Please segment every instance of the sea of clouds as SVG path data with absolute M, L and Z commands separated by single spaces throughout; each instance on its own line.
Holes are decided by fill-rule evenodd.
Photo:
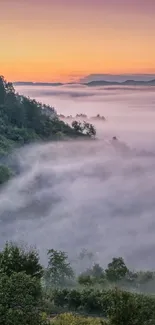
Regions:
M 6 240 L 24 241 L 31 245 L 35 245 L 40 251 L 42 262 L 46 263 L 46 249 L 51 248 L 67 251 L 72 259 L 76 259 L 76 257 L 83 248 L 94 253 L 97 259 L 104 267 L 115 256 L 123 256 L 128 265 L 132 268 L 155 268 L 154 252 L 155 248 L 155 201 L 154 197 L 155 189 L 155 95 L 154 88 L 120 89 L 114 87 L 110 88 L 90 88 L 78 85 L 67 85 L 59 87 L 17 87 L 17 91 L 41 101 L 55 106 L 58 113 L 69 114 L 85 113 L 91 116 L 99 113 L 107 118 L 107 121 L 96 125 L 98 132 L 96 140 L 88 141 L 69 141 L 35 145 L 23 148 L 15 153 L 12 159 L 18 167 L 20 174 L 3 187 L 0 192 L 0 246 L 2 247 Z M 112 136 L 117 136 L 119 141 L 112 141 Z M 77 93 L 76 97 L 71 95 Z

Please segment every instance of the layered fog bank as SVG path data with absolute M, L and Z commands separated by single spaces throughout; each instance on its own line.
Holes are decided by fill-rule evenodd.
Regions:
M 6 240 L 24 241 L 39 248 L 42 260 L 45 263 L 45 251 L 49 248 L 64 250 L 68 252 L 71 259 L 75 259 L 81 250 L 85 248 L 94 253 L 98 261 L 105 267 L 112 257 L 122 256 L 131 268 L 146 269 L 155 267 L 154 253 L 155 241 L 155 220 L 154 216 L 155 210 L 154 196 L 155 186 L 155 147 L 154 112 L 155 94 L 151 91 L 144 92 L 136 90 L 127 93 L 121 90 L 117 95 L 106 95 L 110 100 L 100 100 L 96 94 L 96 101 L 91 102 L 89 97 L 85 100 L 72 100 L 69 96 L 66 100 L 56 96 L 46 97 L 46 101 L 55 106 L 58 112 L 64 114 L 82 113 L 91 114 L 100 113 L 109 118 L 98 128 L 98 140 L 86 141 L 67 141 L 29 146 L 17 151 L 11 159 L 19 174 L 0 190 L 0 227 L 1 231 L 0 242 L 1 248 Z M 119 141 L 112 141 L 112 136 L 117 136 Z
M 129 265 L 140 268 L 155 267 L 154 256 L 154 247 L 155 243 L 154 194 L 155 189 L 154 170 L 155 159 L 154 154 L 144 153 L 137 150 L 133 151 L 121 145 L 101 141 L 81 142 L 72 142 L 67 142 L 35 146 L 20 151 L 17 159 L 21 174 L 1 189 L 0 198 L 1 232 L 1 245 L 7 240 L 25 241 L 39 248 L 42 256 L 46 248 L 53 248 L 67 251 L 72 258 L 84 248 L 97 254 L 98 260 L 105 264 L 114 256 L 123 256 Z
M 101 138 L 108 139 L 114 136 L 119 137 L 121 141 L 123 141 L 134 147 L 135 145 L 143 149 L 147 147 L 152 151 L 152 145 L 154 148 L 154 140 L 153 133 L 154 135 L 155 106 L 155 87 L 136 86 L 134 87 L 120 87 L 116 86 L 106 87 L 89 87 L 76 84 L 72 85 L 66 85 L 54 87 L 50 86 L 16 86 L 16 90 L 20 93 L 55 107 L 58 113 L 59 114 L 76 116 L 76 114 L 87 114 L 88 117 L 94 116 L 98 114 L 105 117 L 108 123 L 101 122 L 96 124 L 98 137 Z

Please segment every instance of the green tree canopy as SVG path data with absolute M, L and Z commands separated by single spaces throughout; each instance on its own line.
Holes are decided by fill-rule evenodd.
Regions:
M 5 273 L 7 276 L 11 276 L 15 271 L 17 273 L 21 272 L 25 272 L 26 274 L 39 279 L 42 277 L 43 270 L 41 265 L 39 261 L 39 257 L 38 252 L 34 249 L 25 249 L 13 243 L 6 243 L 5 247 L 4 248 L 0 253 L 0 272 L 1 274 Z
M 94 126 L 90 123 L 84 121 L 83 123 L 79 122 L 75 120 L 75 121 L 72 122 L 72 126 L 76 132 L 77 132 L 85 134 L 90 137 L 94 137 L 96 134 L 96 130 Z
M 111 263 L 109 263 L 107 269 L 105 271 L 107 278 L 110 281 L 118 281 L 124 278 L 126 278 L 125 277 L 129 271 L 123 259 L 124 258 L 118 257 L 120 258 L 113 258 Z
M 66 281 L 73 278 L 74 274 L 74 273 L 70 264 L 68 261 L 68 257 L 66 253 L 61 251 L 57 251 L 57 250 L 52 249 L 48 251 L 49 260 L 48 258 L 48 267 L 46 271 L 46 281 L 47 285 L 53 285 L 56 287 L 65 285 Z

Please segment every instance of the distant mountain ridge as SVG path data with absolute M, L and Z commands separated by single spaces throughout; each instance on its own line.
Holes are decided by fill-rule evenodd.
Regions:
M 82 83 L 85 85 L 90 86 L 101 86 L 112 85 L 116 85 L 129 86 L 127 85 L 134 86 L 155 86 L 155 79 L 147 81 L 143 81 L 127 80 L 123 82 L 109 81 L 102 80 L 98 81 L 91 81 L 86 83 Z
M 54 83 L 42 82 L 29 82 L 20 81 L 12 83 L 16 86 L 60 86 L 64 84 L 59 82 Z
M 128 79 L 130 80 L 122 81 L 124 82 L 114 81 L 110 81 L 102 80 L 86 82 L 70 83 L 59 83 L 37 82 L 14 82 L 14 86 L 59 86 L 75 84 L 79 84 L 87 86 L 110 86 L 114 85 L 125 86 L 155 86 L 155 79 L 154 79 L 147 81 L 143 81 L 139 80 L 139 81 Z
M 79 82 L 82 83 L 86 83 L 94 81 L 100 81 L 117 82 L 124 82 L 128 80 L 141 81 L 149 81 L 155 79 L 155 73 L 147 74 L 130 74 L 127 73 L 123 74 L 93 74 L 87 75 L 80 79 Z

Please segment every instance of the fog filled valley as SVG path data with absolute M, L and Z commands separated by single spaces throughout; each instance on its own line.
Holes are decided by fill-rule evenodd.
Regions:
M 90 251 L 97 254 L 97 259 L 104 265 L 114 256 L 123 256 L 132 267 L 141 268 L 150 268 L 155 267 L 154 256 L 154 233 L 155 229 L 154 212 L 154 192 L 155 186 L 153 174 L 154 168 L 154 157 L 153 153 L 137 150 L 133 151 L 123 146 L 113 143 L 105 143 L 101 140 L 91 142 L 71 142 L 37 145 L 20 150 L 16 157 L 20 174 L 1 189 L 0 197 L 1 233 L 1 246 L 8 238 L 17 241 L 24 240 L 32 245 L 36 245 L 40 250 L 42 258 L 44 258 L 44 249 L 53 248 L 67 251 L 73 258 L 82 248 L 86 248 Z
M 97 131 L 96 140 L 52 142 L 28 146 L 14 152 L 10 161 L 17 166 L 20 173 L 1 188 L 0 199 L 1 231 L 0 243 L 3 247 L 5 240 L 25 241 L 39 249 L 43 263 L 46 263 L 44 256 L 45 249 L 52 248 L 67 251 L 71 259 L 75 259 L 76 255 L 84 248 L 94 253 L 97 261 L 104 266 L 115 256 L 122 256 L 131 268 L 142 269 L 155 269 L 154 252 L 155 241 L 154 236 L 155 225 L 154 214 L 154 190 L 155 186 L 154 171 L 155 156 L 154 133 L 155 96 L 154 88 L 130 88 L 124 89 L 87 88 L 79 85 L 75 86 L 70 86 L 63 87 L 36 87 L 16 87 L 16 91 L 29 96 L 47 104 L 54 106 L 59 114 L 72 115 L 83 113 L 91 116 L 99 113 L 106 117 L 106 121 L 95 124 Z M 112 140 L 113 135 L 117 137 L 118 141 Z M 71 95 L 76 92 L 76 96 Z
M 78 84 L 74 84 L 72 85 L 68 84 L 66 85 L 53 87 L 49 86 L 16 86 L 16 91 L 46 104 L 49 104 L 55 108 L 58 114 L 62 114 L 66 116 L 72 115 L 74 117 L 78 114 L 86 114 L 89 118 L 98 114 L 105 117 L 108 123 L 98 123 L 97 130 L 97 136 L 101 139 L 109 139 L 116 136 L 123 142 L 134 147 L 140 148 L 145 150 L 148 145 L 151 152 L 154 142 L 152 132 L 154 132 L 154 121 L 155 91 L 155 87 L 136 86 L 134 87 L 125 86 L 97 87 L 90 87 Z
M 155 325 L 155 271 L 154 248 L 155 244 L 154 197 L 155 184 L 154 173 L 155 157 L 154 134 L 154 114 L 155 98 L 154 87 L 90 87 L 79 85 L 47 86 L 14 86 L 0 76 L 0 225 L 1 229 L 0 244 L 0 325 L 47 325 L 51 324 L 56 325 Z

